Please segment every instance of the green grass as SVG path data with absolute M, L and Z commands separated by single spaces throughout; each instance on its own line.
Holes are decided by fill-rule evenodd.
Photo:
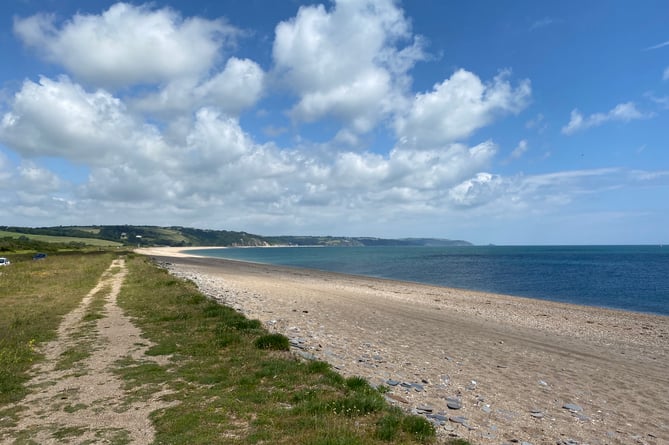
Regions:
M 52 243 L 82 243 L 86 245 L 98 247 L 113 247 L 122 246 L 122 243 L 106 240 L 91 238 L 70 237 L 62 236 L 27 234 L 0 230 L 0 238 L 8 237 L 11 238 L 17 238 L 24 237 L 36 241 Z
M 267 334 L 259 337 L 254 340 L 254 345 L 259 349 L 274 350 L 281 351 L 279 350 L 288 351 L 290 348 L 290 343 L 288 338 L 281 334 Z

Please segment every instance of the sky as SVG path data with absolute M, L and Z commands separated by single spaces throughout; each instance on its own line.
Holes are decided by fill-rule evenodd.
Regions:
M 325 1 L 197 0 L 118 3 L 98 0 L 10 0 L 0 3 L 0 225 L 29 226 L 136 224 L 244 231 L 262 235 L 314 235 L 451 238 L 484 244 L 669 244 L 669 5 L 665 0 L 636 2 L 609 0 L 542 2 L 533 1 L 349 0 Z

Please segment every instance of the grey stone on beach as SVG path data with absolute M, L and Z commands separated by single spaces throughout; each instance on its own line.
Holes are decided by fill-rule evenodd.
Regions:
M 386 394 L 385 396 L 386 400 L 391 401 L 391 402 L 394 401 L 406 404 L 410 403 L 409 402 L 409 401 L 403 397 L 400 396 L 395 394 Z
M 545 415 L 543 412 L 539 411 L 531 411 L 530 414 L 533 417 L 539 419 L 541 419 L 545 417 Z
M 432 419 L 439 422 L 447 422 L 449 419 L 448 415 L 436 413 L 438 414 L 429 414 L 426 416 L 430 419 Z
M 304 349 L 304 344 L 303 346 L 304 341 L 300 339 L 289 339 L 291 346 L 296 347 L 294 348 Z
M 467 421 L 468 420 L 466 417 L 462 416 L 454 416 L 449 418 L 450 421 L 456 423 L 464 425 Z
M 416 411 L 421 414 L 433 413 L 433 409 L 431 406 L 425 405 L 420 405 L 416 407 Z
M 390 386 L 396 386 L 400 384 L 400 382 L 396 380 L 390 379 L 389 379 L 385 382 Z
M 462 416 L 456 416 L 448 418 L 450 421 L 461 425 L 471 431 L 472 430 L 476 429 L 476 427 L 472 426 L 467 423 L 468 419 L 466 417 Z
M 305 351 L 300 350 L 296 352 L 298 353 L 297 354 L 303 358 L 310 361 L 314 361 L 318 358 L 314 355 Z
M 566 409 L 573 413 L 581 412 L 584 409 L 580 406 L 572 403 L 567 403 L 562 406 L 562 408 Z
M 462 403 L 461 399 L 454 397 L 448 397 L 446 398 L 447 404 L 448 409 L 458 410 L 462 408 Z

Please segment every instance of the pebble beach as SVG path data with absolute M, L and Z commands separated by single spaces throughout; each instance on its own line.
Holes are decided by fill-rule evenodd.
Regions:
M 138 249 L 176 276 L 193 280 L 204 294 L 263 323 L 268 330 L 289 336 L 294 354 L 302 359 L 327 361 L 344 376 L 363 376 L 373 385 L 387 387 L 387 401 L 433 421 L 441 437 L 461 437 L 477 444 L 669 444 L 669 317 L 580 306 L 411 283 L 324 272 L 185 255 L 175 248 Z

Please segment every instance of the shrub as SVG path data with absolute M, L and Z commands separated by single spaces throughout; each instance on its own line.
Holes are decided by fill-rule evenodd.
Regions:
M 423 417 L 412 415 L 404 418 L 402 422 L 402 430 L 413 435 L 418 440 L 423 441 L 435 437 L 436 433 L 433 424 Z
M 363 392 L 370 391 L 371 387 L 365 378 L 357 376 L 353 376 L 346 379 L 346 386 L 350 389 L 354 391 Z
M 258 337 L 254 342 L 255 347 L 259 349 L 274 350 L 279 350 L 288 351 L 290 348 L 290 344 L 289 339 L 285 336 L 281 334 L 269 334 Z
M 369 413 L 382 411 L 385 407 L 385 401 L 381 395 L 377 393 L 354 393 L 346 397 L 335 401 L 331 403 L 331 409 L 336 413 L 351 417 L 364 415 Z
M 377 421 L 376 437 L 382 440 L 391 441 L 395 439 L 400 429 L 402 422 L 402 412 L 397 408 L 391 408 L 389 413 Z

